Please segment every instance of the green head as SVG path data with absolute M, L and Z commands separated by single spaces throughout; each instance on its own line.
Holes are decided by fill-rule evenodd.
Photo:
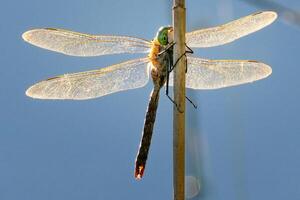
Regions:
M 161 45 L 166 45 L 171 42 L 172 42 L 172 38 L 171 33 L 173 29 L 172 27 L 168 26 L 166 27 L 161 27 L 158 31 L 156 37 L 158 41 Z

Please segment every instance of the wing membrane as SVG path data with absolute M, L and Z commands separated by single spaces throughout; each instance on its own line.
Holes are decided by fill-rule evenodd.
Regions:
M 150 46 L 150 42 L 146 40 L 133 37 L 121 36 L 99 35 L 92 35 L 75 32 L 70 31 L 61 29 L 46 28 L 44 29 L 36 29 L 25 32 L 22 36 L 25 41 L 42 48 L 58 52 L 69 55 L 76 56 L 97 56 L 110 54 L 129 53 L 145 53 L 149 52 Z
M 268 76 L 272 73 L 272 69 L 268 65 L 256 61 L 244 60 L 210 60 L 192 57 L 188 57 L 188 70 L 186 76 L 186 87 L 193 89 L 216 89 L 231 86 L 247 83 L 262 79 Z
M 26 95 L 33 98 L 44 99 L 69 99 L 80 100 L 94 98 L 125 90 L 138 88 L 143 86 L 149 81 L 149 71 L 147 65 L 149 61 L 148 58 L 142 58 L 128 61 L 105 68 L 97 70 L 83 72 L 59 76 L 42 81 L 32 86 L 26 91 Z
M 265 78 L 272 73 L 272 69 L 268 65 L 256 61 L 246 60 L 210 60 L 192 57 L 188 57 L 188 65 L 186 77 L 186 87 L 193 89 L 215 89 L 237 85 L 243 84 L 251 82 Z M 173 72 L 170 78 L 170 85 L 173 85 Z
M 236 20 L 223 25 L 205 29 L 197 30 L 186 34 L 186 42 L 189 47 L 211 47 L 225 44 L 233 41 L 249 34 L 257 31 L 272 23 L 277 17 L 277 13 L 270 11 L 266 11 L 262 12 L 255 13 L 250 15 Z

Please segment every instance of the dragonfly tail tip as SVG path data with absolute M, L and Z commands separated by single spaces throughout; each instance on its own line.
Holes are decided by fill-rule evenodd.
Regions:
M 135 172 L 135 176 L 136 180 L 141 180 L 142 179 L 145 167 L 142 165 L 140 165 L 136 167 Z

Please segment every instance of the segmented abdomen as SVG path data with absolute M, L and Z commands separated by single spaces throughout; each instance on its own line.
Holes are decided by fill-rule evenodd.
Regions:
M 156 114 L 158 105 L 159 95 L 160 88 L 154 87 L 154 88 L 151 93 L 150 101 L 147 109 L 144 126 L 142 138 L 138 154 L 136 158 L 135 169 L 135 178 L 137 179 L 141 179 L 143 175 L 147 159 L 148 153 L 150 147 L 154 124 L 155 122 Z

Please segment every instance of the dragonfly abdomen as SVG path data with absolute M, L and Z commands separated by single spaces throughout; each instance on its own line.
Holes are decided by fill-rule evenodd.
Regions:
M 154 88 L 151 93 L 150 99 L 146 114 L 143 132 L 139 150 L 136 160 L 135 167 L 135 178 L 137 179 L 141 179 L 143 175 L 146 163 L 151 142 L 156 115 L 158 105 L 159 95 L 160 88 L 154 87 Z

